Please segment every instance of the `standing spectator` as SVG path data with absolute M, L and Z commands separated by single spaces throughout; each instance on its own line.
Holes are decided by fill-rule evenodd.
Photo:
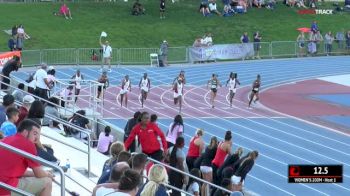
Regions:
M 176 143 L 173 147 L 169 148 L 169 153 L 167 154 L 170 154 L 169 160 L 170 166 L 174 167 L 184 172 L 188 172 L 188 171 L 185 159 L 185 154 L 183 151 L 183 147 L 184 149 L 185 142 L 184 138 L 180 136 L 176 139 Z M 172 170 L 169 171 L 169 175 L 170 185 L 171 185 L 177 188 L 182 189 L 184 184 L 186 184 L 186 176 L 176 171 Z M 171 196 L 181 196 L 181 192 L 173 190 Z
M 110 126 L 106 126 L 104 130 L 104 132 L 101 132 L 98 139 L 97 150 L 99 152 L 106 155 L 110 155 L 109 154 L 110 145 L 113 143 L 114 139 L 113 135 L 110 135 L 111 131 L 111 130 Z
M 45 112 L 44 104 L 40 101 L 39 100 L 35 100 L 31 105 L 31 106 L 28 112 L 27 118 L 33 120 L 40 122 L 42 122 L 41 120 L 44 118 Z
M 47 68 L 47 64 L 41 64 L 41 68 L 37 70 L 34 76 L 34 81 L 35 79 L 36 83 L 35 95 L 45 100 L 49 99 L 48 98 L 48 90 L 50 86 L 50 84 L 48 81 Z
M 131 132 L 135 125 L 139 123 L 140 121 L 141 112 L 139 111 L 138 111 L 134 113 L 134 117 L 133 118 L 128 120 L 126 126 L 125 124 L 124 133 L 124 143 L 127 140 Z M 131 152 L 135 152 L 136 144 L 135 146 L 135 141 L 133 141 L 130 145 L 129 149 L 130 151 Z
M 338 43 L 338 49 L 343 49 L 344 47 L 344 43 L 345 39 L 344 30 L 341 31 L 336 33 L 335 41 Z
M 152 166 L 148 175 L 148 180 L 149 180 L 143 187 L 139 189 L 137 196 L 168 196 L 167 189 L 164 185 L 168 184 L 168 176 L 165 167 L 159 164 L 156 164 Z
M 48 68 L 47 75 L 47 79 L 49 83 L 49 89 L 52 89 L 54 87 L 56 80 L 55 74 L 56 72 L 53 66 L 49 66 Z
M 3 97 L 3 101 L 1 106 L 0 107 L 0 125 L 4 122 L 6 121 L 6 113 L 7 109 L 13 106 L 14 106 L 14 97 L 12 95 L 8 94 L 7 94 Z
M 131 144 L 135 139 L 136 136 L 138 136 L 139 141 L 141 145 L 142 151 L 142 152 L 146 154 L 152 158 L 159 161 L 162 160 L 163 154 L 162 147 L 165 153 L 167 150 L 167 144 L 166 139 L 163 132 L 159 129 L 159 127 L 154 124 L 149 122 L 149 115 L 146 111 L 141 114 L 141 122 L 135 126 L 134 127 L 131 132 L 131 133 L 128 138 L 125 142 L 125 146 L 126 150 L 128 150 Z M 159 138 L 160 136 L 162 145 L 161 145 L 158 140 L 158 136 Z
M 201 154 L 204 148 L 205 143 L 204 142 L 202 138 L 203 134 L 204 136 L 204 132 L 201 128 L 196 131 L 196 135 L 192 138 L 191 138 L 187 155 L 186 160 L 186 161 L 189 171 L 191 171 L 194 166 L 194 164 L 196 160 Z
M 226 156 L 231 154 L 232 142 L 232 135 L 231 131 L 226 131 L 225 136 L 225 141 L 220 143 L 218 146 L 214 160 L 212 161 L 213 173 L 213 179 L 215 184 L 220 184 L 217 174 L 217 169 L 222 166 L 225 160 Z
M 45 108 L 45 115 L 49 115 L 49 116 L 60 119 L 60 115 L 57 106 L 59 106 L 59 102 L 58 98 L 54 97 L 50 97 L 47 102 Z M 43 119 L 42 125 L 44 126 L 48 126 L 50 125 L 50 121 L 52 122 L 51 118 L 49 118 L 46 116 Z
M 168 47 L 169 47 L 167 42 L 165 39 L 162 44 L 160 46 L 160 52 L 162 60 L 164 65 L 169 66 L 168 61 Z
M 178 115 L 175 116 L 174 120 L 169 126 L 166 136 L 167 144 L 168 144 L 168 148 L 174 146 L 177 138 L 183 134 L 184 132 L 184 126 L 182 116 L 178 114 Z
M 13 97 L 14 95 L 15 101 L 22 103 L 21 102 L 23 101 L 24 93 L 24 85 L 23 83 L 19 83 L 17 87 L 18 87 L 19 90 L 17 90 L 17 89 L 12 92 Z
M 10 37 L 8 41 L 8 47 L 10 51 L 12 51 L 16 50 L 16 45 L 15 38 L 14 37 Z
M 258 156 L 258 151 L 253 151 L 251 152 L 250 152 L 248 157 L 243 158 L 237 165 L 239 165 L 237 170 L 235 170 L 235 174 L 231 177 L 231 182 L 234 184 L 238 184 L 238 190 L 240 191 L 243 189 L 241 188 L 244 184 L 244 181 L 246 176 L 248 173 L 252 168 L 253 167 Z
M 221 14 L 217 9 L 217 5 L 215 0 L 210 0 L 209 5 L 209 10 L 211 13 L 215 13 L 220 16 L 221 16 Z
M 318 30 L 319 32 L 319 29 L 316 21 L 313 21 L 311 25 L 311 30 L 313 33 L 317 33 Z
M 327 34 L 326 32 L 325 39 L 325 45 L 326 55 L 329 56 L 331 54 L 332 50 L 332 46 L 334 39 L 333 35 L 332 34 L 330 30 Z
M 232 184 L 230 179 L 226 178 L 224 178 L 221 182 L 221 187 L 222 187 L 228 190 L 232 191 Z M 217 189 L 214 194 L 213 196 L 230 196 L 231 194 L 225 191 L 223 191 L 219 189 Z
M 17 32 L 18 26 L 16 25 L 14 25 L 11 30 L 12 32 L 12 36 L 14 39 L 17 35 Z
M 24 39 L 30 39 L 29 35 L 25 33 L 24 28 L 25 27 L 21 24 L 20 24 L 17 29 L 17 37 L 22 37 Z
M 101 39 L 103 38 L 101 36 L 99 40 L 100 45 L 102 48 L 103 54 L 103 58 L 101 68 L 101 72 L 103 72 L 104 66 L 106 64 L 107 64 L 109 68 L 108 71 L 109 72 L 113 71 L 111 69 L 111 68 L 112 48 L 107 40 L 106 42 L 105 40 L 105 44 L 103 44 Z
M 242 44 L 249 43 L 249 39 L 248 34 L 247 32 L 243 32 L 245 33 L 241 36 L 240 40 Z
M 189 192 L 189 193 L 194 195 L 195 196 L 200 196 L 200 182 L 198 180 L 191 177 L 190 178 L 186 188 L 187 192 Z M 193 168 L 190 172 L 190 174 L 198 178 L 201 178 L 201 173 L 199 169 L 195 168 Z
M 296 39 L 299 48 L 299 52 L 298 56 L 301 57 L 304 55 L 305 51 L 305 45 L 306 39 L 304 33 L 305 32 L 300 32 L 299 36 L 298 34 L 297 41 Z
M 47 196 L 51 195 L 53 174 L 42 169 L 40 164 L 32 160 L 16 154 L 4 149 L 0 148 L 0 182 L 2 182 L 19 189 L 36 195 Z M 34 143 L 39 140 L 40 132 L 40 125 L 31 120 L 26 119 L 19 125 L 17 134 L 6 138 L 1 141 L 4 143 L 12 146 L 15 148 L 22 150 L 35 156 L 37 155 L 36 148 Z M 0 188 L 0 195 L 10 195 L 10 191 Z M 27 170 L 29 168 L 32 170 Z
M 3 66 L 1 73 L 3 75 L 2 78 L 1 88 L 2 90 L 6 90 L 8 88 L 8 84 L 10 84 L 10 79 L 9 79 L 11 71 L 18 71 L 18 70 L 21 65 L 20 57 L 14 55 L 12 59 L 7 61 Z
M 322 35 L 319 30 L 318 30 L 315 36 L 316 48 L 316 54 L 318 52 L 321 44 L 322 41 L 323 43 L 323 39 L 324 40 Z
M 29 109 L 30 109 L 31 105 L 35 100 L 35 98 L 33 96 L 29 95 L 25 95 L 23 99 L 23 103 L 21 107 L 19 109 L 19 118 L 17 122 L 14 124 L 17 126 L 27 117 Z
M 316 41 L 316 37 L 315 33 L 314 33 L 311 31 L 310 30 L 309 36 L 308 51 L 311 56 L 312 56 L 317 52 Z
M 349 53 L 350 51 L 350 32 L 349 30 L 346 34 L 345 38 L 346 40 L 346 48 Z
M 6 115 L 8 120 L 1 124 L 1 126 L 0 130 L 3 134 L 5 138 L 6 137 L 10 136 L 15 135 L 17 131 L 16 127 L 14 123 L 17 122 L 19 114 L 19 112 L 17 108 L 13 107 L 9 107 L 6 111 Z
M 75 74 L 76 75 L 73 75 L 71 79 L 73 80 L 72 82 L 74 83 L 75 91 L 75 101 L 76 103 L 78 99 L 78 95 L 80 94 L 81 87 L 81 83 L 84 79 L 84 78 L 79 69 L 78 69 Z
M 254 49 L 256 58 L 260 59 L 259 52 L 261 47 L 260 43 L 262 38 L 259 32 L 260 31 L 258 31 L 254 33 Z M 254 60 L 254 57 L 253 58 Z
M 72 102 L 73 92 L 73 87 L 74 86 L 70 85 L 66 88 L 65 88 L 59 93 L 60 99 L 61 104 L 59 104 L 63 107 L 69 107 L 70 105 L 71 100 Z
M 239 161 L 243 152 L 243 149 L 240 147 L 239 147 L 234 154 L 230 155 L 227 156 L 222 166 L 218 168 L 217 173 L 217 175 L 220 179 L 225 176 L 223 171 L 227 168 L 232 168 L 233 170 L 232 166 L 238 161 Z
M 165 4 L 165 0 L 160 0 L 160 19 L 165 19 L 165 8 L 166 8 Z
M 150 118 L 150 122 L 158 126 L 157 122 L 158 116 L 156 114 L 152 114 Z

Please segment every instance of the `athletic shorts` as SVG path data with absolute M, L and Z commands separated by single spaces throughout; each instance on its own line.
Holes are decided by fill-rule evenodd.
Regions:
M 213 171 L 212 167 L 208 166 L 200 166 L 200 171 L 203 173 L 209 173 Z
M 121 95 L 123 95 L 127 93 L 129 91 L 127 90 L 121 89 L 120 92 Z
M 211 90 L 214 94 L 215 93 L 217 92 L 217 88 L 211 88 Z
M 256 93 L 255 94 L 259 92 L 259 91 L 253 89 L 252 92 L 252 93 Z
M 236 88 L 234 89 L 230 89 L 230 93 L 236 93 Z
M 43 190 L 46 184 L 46 182 L 50 179 L 47 177 L 42 178 L 30 177 L 23 177 L 19 179 L 19 184 L 18 182 L 17 188 L 30 193 L 37 195 Z M 12 196 L 16 196 L 20 194 L 17 194 L 12 192 L 11 195 Z
M 242 177 L 238 176 L 233 175 L 231 178 L 231 183 L 235 185 L 238 185 L 241 180 L 241 178 Z M 242 185 L 244 185 L 244 181 L 243 179 Z

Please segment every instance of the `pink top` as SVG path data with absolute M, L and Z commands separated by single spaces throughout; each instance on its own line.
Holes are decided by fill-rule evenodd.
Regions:
M 67 8 L 66 4 L 63 4 L 60 9 L 60 12 L 64 14 L 68 12 L 68 6 Z
M 48 82 L 50 83 L 54 83 L 55 81 L 55 76 L 48 74 L 47 77 Z
M 101 132 L 99 136 L 98 144 L 97 147 L 97 151 L 103 153 L 107 152 L 108 148 L 111 142 L 112 144 L 114 137 L 111 135 L 107 136 L 106 137 L 104 132 Z
M 181 125 L 176 125 L 172 131 L 171 130 L 171 129 L 173 125 L 173 123 L 171 123 L 168 129 L 168 132 L 166 137 L 166 141 L 171 143 L 174 144 L 175 144 L 178 134 L 179 133 L 183 133 L 183 126 Z

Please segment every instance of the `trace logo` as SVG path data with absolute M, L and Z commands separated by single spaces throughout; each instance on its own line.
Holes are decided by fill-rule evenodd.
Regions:
M 298 14 L 304 15 L 306 14 L 313 15 L 331 15 L 333 14 L 333 10 L 331 9 L 303 9 L 305 10 L 300 10 L 299 9 Z

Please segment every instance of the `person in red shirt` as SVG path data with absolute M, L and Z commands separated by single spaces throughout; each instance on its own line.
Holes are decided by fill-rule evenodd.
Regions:
M 137 135 L 142 148 L 142 152 L 146 154 L 150 157 L 156 160 L 161 161 L 163 156 L 163 152 L 167 152 L 167 144 L 166 139 L 164 134 L 161 130 L 155 123 L 151 123 L 149 114 L 147 112 L 143 112 L 141 115 L 141 122 L 134 126 L 128 138 L 125 142 L 125 149 L 128 150 L 131 144 L 135 139 Z M 162 145 L 161 145 L 158 140 L 158 136 L 159 138 L 160 136 Z
M 17 126 L 19 125 L 21 121 L 22 121 L 27 117 L 29 109 L 30 109 L 31 105 L 35 100 L 35 98 L 33 96 L 29 95 L 25 95 L 23 98 L 23 104 L 19 109 L 19 117 L 16 123 L 14 124 Z
M 202 137 L 204 133 L 202 129 L 198 129 L 196 132 L 196 135 L 192 138 L 190 142 L 188 151 L 186 159 L 187 167 L 188 165 L 188 170 L 191 171 L 194 166 L 194 164 L 197 159 L 201 154 L 205 146 L 205 144 L 202 138 Z
M 226 131 L 225 136 L 225 141 L 224 141 L 220 143 L 219 144 L 217 148 L 216 154 L 213 161 L 212 160 L 213 176 L 213 182 L 218 185 L 220 185 L 220 179 L 218 179 L 217 173 L 217 169 L 223 165 L 225 160 L 226 156 L 231 154 L 232 144 L 232 135 L 231 131 Z
M 0 147 L 0 181 L 9 185 L 30 193 L 37 195 L 43 196 L 47 196 L 51 195 L 53 174 L 51 172 L 47 172 L 43 170 L 40 164 L 32 160 L 11 152 Z M 10 136 L 0 141 L 16 148 L 34 155 L 37 156 L 37 152 L 34 143 L 39 140 L 40 134 L 40 125 L 33 121 L 28 119 L 24 119 L 20 124 L 17 131 L 17 135 Z M 0 187 L 0 195 L 7 195 L 12 194 L 7 190 Z M 33 170 L 26 170 L 30 168 Z

